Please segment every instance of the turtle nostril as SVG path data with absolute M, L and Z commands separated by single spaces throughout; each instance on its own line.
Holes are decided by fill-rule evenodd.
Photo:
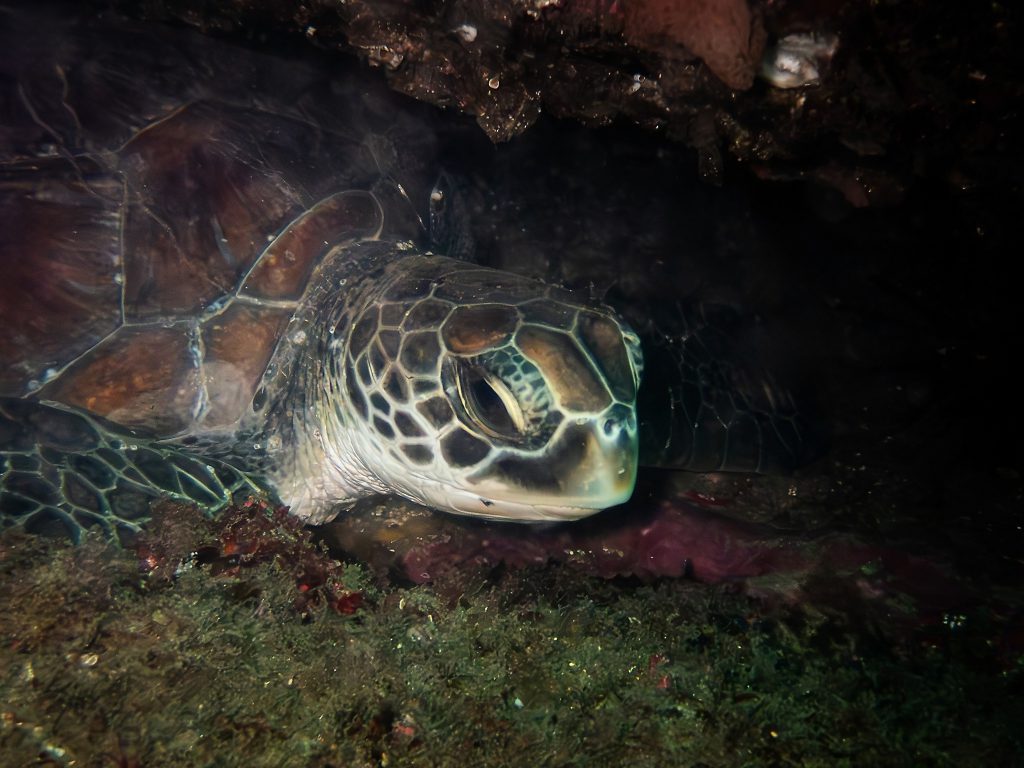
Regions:
M 601 426 L 604 434 L 608 437 L 614 438 L 620 435 L 627 434 L 635 431 L 635 415 L 632 410 L 620 404 L 617 404 L 607 412 Z

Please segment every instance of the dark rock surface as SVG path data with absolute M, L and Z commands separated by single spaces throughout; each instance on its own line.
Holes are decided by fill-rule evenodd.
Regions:
M 622 120 L 686 145 L 698 154 L 700 174 L 715 182 L 722 180 L 723 158 L 735 158 L 767 178 L 800 178 L 836 190 L 854 206 L 895 205 L 914 181 L 929 176 L 966 189 L 990 172 L 1003 173 L 990 165 L 994 155 L 1010 149 L 1009 129 L 1019 126 L 1019 116 L 1009 105 L 1020 93 L 1021 52 L 1012 43 L 1021 21 L 1011 4 L 994 3 L 981 7 L 916 0 L 779 0 L 749 3 L 745 0 L 462 0 L 426 3 L 233 0 L 215 4 L 187 0 L 163 2 L 124 5 L 151 18 L 179 20 L 209 32 L 354 52 L 385 72 L 393 88 L 427 102 L 472 115 L 493 141 L 505 141 L 526 131 L 542 113 L 598 126 Z M 801 62 L 820 76 L 803 87 L 780 89 L 761 76 L 763 59 L 775 63 L 778 46 L 792 35 L 813 36 L 824 44 Z

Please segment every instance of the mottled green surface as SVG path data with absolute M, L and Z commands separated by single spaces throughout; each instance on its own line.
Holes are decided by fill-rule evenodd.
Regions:
M 303 615 L 296 611 L 294 578 L 272 563 L 214 574 L 215 566 L 183 567 L 174 578 L 141 575 L 135 556 L 92 540 L 77 548 L 9 535 L 0 541 L 0 765 L 285 766 L 469 765 L 528 766 L 1011 765 L 1021 749 L 1023 663 L 996 619 L 979 615 L 947 616 L 932 628 L 900 628 L 833 595 L 833 607 L 769 607 L 736 591 L 681 581 L 644 585 L 588 579 L 565 568 L 465 574 L 431 586 L 407 588 L 352 564 L 344 568 L 345 587 L 363 592 L 365 603 L 354 615 L 339 615 L 322 606 Z

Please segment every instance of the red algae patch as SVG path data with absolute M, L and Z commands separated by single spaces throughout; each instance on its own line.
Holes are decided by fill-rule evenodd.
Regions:
M 154 509 L 150 526 L 134 543 L 140 570 L 150 578 L 161 581 L 171 578 L 183 567 L 191 563 L 206 567 L 212 575 L 225 578 L 242 579 L 246 571 L 260 565 L 272 565 L 294 581 L 296 591 L 293 602 L 295 610 L 304 615 L 322 605 L 342 614 L 352 614 L 362 605 L 363 595 L 344 586 L 344 565 L 329 555 L 324 547 L 314 542 L 310 531 L 284 507 L 274 507 L 265 501 L 250 498 L 244 504 L 233 506 L 211 520 L 194 508 L 172 503 L 159 504 Z

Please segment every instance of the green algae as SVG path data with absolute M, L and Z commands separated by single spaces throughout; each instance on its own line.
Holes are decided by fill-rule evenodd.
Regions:
M 929 631 L 900 634 L 810 605 L 774 607 L 734 590 L 671 579 L 652 584 L 591 579 L 564 567 L 451 574 L 433 585 L 413 587 L 351 563 L 343 568 L 345 587 L 364 596 L 357 612 L 343 616 L 322 603 L 296 610 L 296 578 L 276 559 L 233 572 L 185 561 L 169 579 L 143 575 L 135 555 L 92 539 L 77 548 L 8 534 L 0 540 L 0 701 L 0 765 L 211 766 L 682 765 L 686 766 L 1011 764 L 1021 749 L 1021 658 L 997 658 L 993 644 L 1002 629 L 990 618 L 961 615 Z

